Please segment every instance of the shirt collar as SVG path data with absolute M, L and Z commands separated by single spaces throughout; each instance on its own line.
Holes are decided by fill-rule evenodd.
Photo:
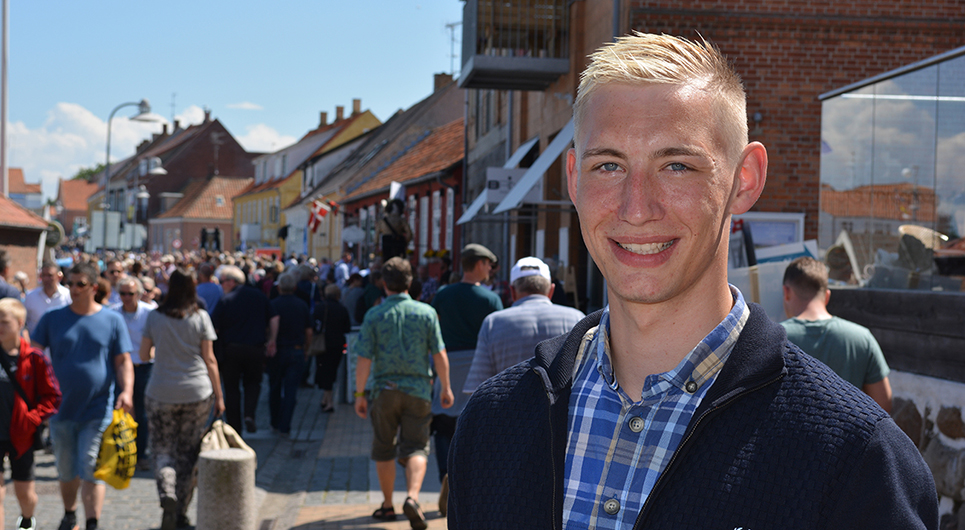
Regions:
M 531 294 L 533 295 L 528 295 L 515 301 L 511 306 L 514 307 L 528 303 L 551 303 L 550 299 L 544 295 L 536 294 Z
M 388 296 L 385 299 L 385 301 L 407 300 L 411 300 L 411 296 L 406 292 L 400 293 Z
M 718 325 L 672 370 L 659 374 L 653 374 L 647 377 L 643 389 L 643 396 L 631 396 L 634 401 L 649 395 L 656 383 L 662 380 L 668 381 L 672 385 L 690 394 L 694 393 L 709 381 L 713 380 L 727 359 L 750 313 L 742 294 L 735 286 L 729 285 L 734 302 L 732 309 Z M 609 316 L 609 307 L 604 309 L 596 335 L 587 347 L 591 355 L 595 352 L 597 367 L 606 385 L 614 391 L 618 391 L 619 383 L 615 377 L 611 360 L 609 336 L 610 327 Z

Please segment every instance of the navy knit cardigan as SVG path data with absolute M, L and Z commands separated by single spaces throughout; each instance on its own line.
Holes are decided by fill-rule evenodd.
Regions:
M 873 400 L 788 341 L 782 327 L 770 321 L 759 306 L 750 303 L 751 315 L 730 357 L 693 418 L 682 443 L 637 518 L 635 528 L 678 530 L 688 529 L 743 530 L 788 529 L 938 529 L 937 494 L 932 475 L 912 442 Z M 460 418 L 450 451 L 448 523 L 450 529 L 562 529 L 563 482 L 568 410 L 574 359 L 583 334 L 600 322 L 599 311 L 580 322 L 571 333 L 542 343 L 537 347 L 536 357 L 490 379 L 475 392 Z

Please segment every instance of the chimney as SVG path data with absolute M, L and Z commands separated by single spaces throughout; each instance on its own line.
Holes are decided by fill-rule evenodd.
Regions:
M 450 74 L 443 73 L 434 74 L 434 92 L 451 84 L 453 80 L 453 76 Z
M 173 132 L 175 132 L 180 129 L 180 121 L 176 119 L 175 119 L 173 123 Z
M 166 136 L 169 134 L 168 127 L 168 125 L 165 121 L 162 126 L 162 134 Z
M 352 114 L 353 116 L 359 114 L 361 111 L 361 99 L 357 98 L 356 98 L 352 100 L 353 108 Z
M 344 118 L 344 106 L 336 106 L 336 122 L 342 121 Z
M 204 119 L 203 123 L 207 123 L 211 121 L 210 119 L 211 117 L 211 110 L 205 107 L 204 112 Z
M 320 113 L 320 122 L 319 127 L 323 127 L 323 126 L 327 125 L 327 112 L 323 111 L 321 112 Z

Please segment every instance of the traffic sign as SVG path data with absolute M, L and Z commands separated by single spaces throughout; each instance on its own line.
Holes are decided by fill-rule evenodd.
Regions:
M 180 249 L 182 245 L 182 243 L 180 239 L 174 239 L 171 244 L 174 249 Z

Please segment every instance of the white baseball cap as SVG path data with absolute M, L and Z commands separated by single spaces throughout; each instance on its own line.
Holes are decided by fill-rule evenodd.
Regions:
M 537 275 L 543 276 L 547 279 L 552 279 L 548 265 L 538 258 L 532 256 L 519 259 L 511 270 L 510 277 L 510 283 L 514 282 L 520 278 Z

